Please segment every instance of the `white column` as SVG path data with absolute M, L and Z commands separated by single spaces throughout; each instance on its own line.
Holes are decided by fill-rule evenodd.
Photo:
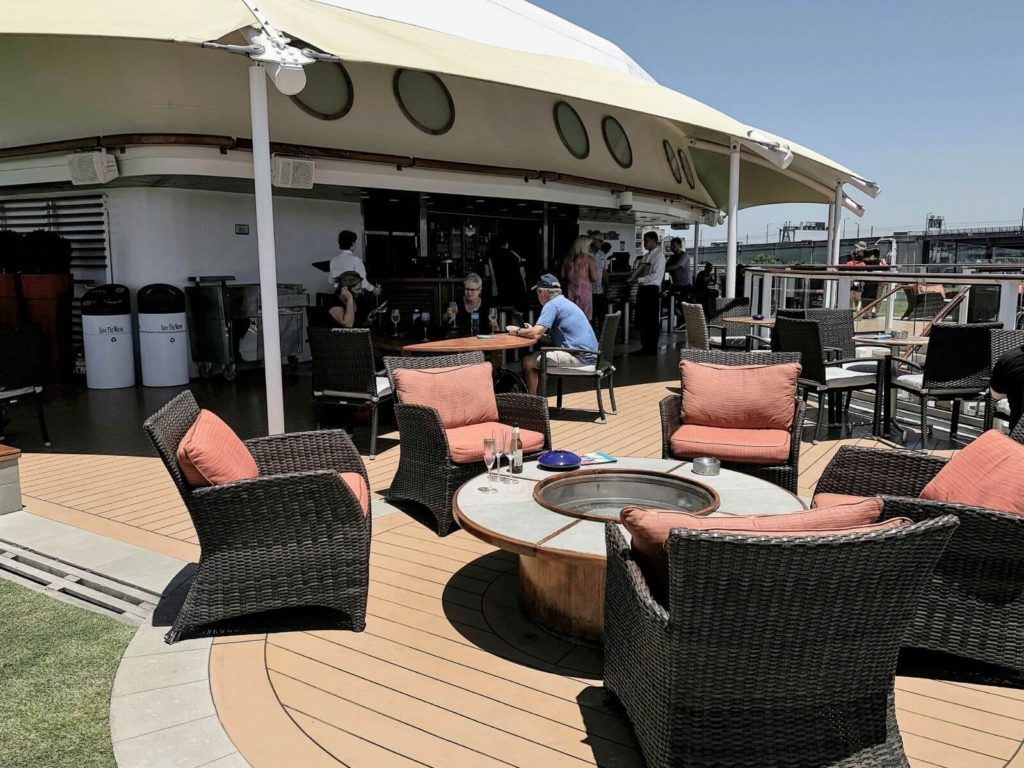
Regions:
M 833 249 L 833 238 L 835 214 L 834 203 L 830 202 L 828 206 L 827 236 L 825 265 L 831 265 L 831 256 Z
M 736 271 L 738 250 L 737 239 L 737 223 L 739 203 L 740 147 L 739 142 L 733 141 L 731 145 L 730 160 L 728 212 L 728 235 L 726 277 L 726 298 L 734 298 L 736 294 Z
M 1003 325 L 1003 329 L 1016 329 L 1016 319 L 1018 308 L 1018 289 L 1021 283 L 1017 281 L 1004 280 L 998 283 L 1000 292 L 998 316 L 997 318 Z
M 834 231 L 832 238 L 832 250 L 829 263 L 835 265 L 839 265 L 839 260 L 841 240 L 841 229 L 843 206 L 843 186 L 840 181 L 836 186 L 835 196 L 835 200 L 832 207 L 834 213 L 833 218 Z
M 262 325 L 267 405 L 268 433 L 272 435 L 284 433 L 284 414 L 275 247 L 270 157 L 266 78 L 264 67 L 252 64 L 249 70 L 249 80 L 252 138 L 252 147 Z

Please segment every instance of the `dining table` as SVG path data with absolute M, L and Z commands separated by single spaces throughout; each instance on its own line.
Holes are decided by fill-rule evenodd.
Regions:
M 535 339 L 516 336 L 505 332 L 500 333 L 460 336 L 441 339 L 416 342 L 406 342 L 400 349 L 401 355 L 406 356 L 421 354 L 426 355 L 445 355 L 472 352 L 483 352 L 489 356 L 495 371 L 501 368 L 502 354 L 509 351 L 528 348 L 537 343 Z
M 906 435 L 895 416 L 895 402 L 892 391 L 892 381 L 893 359 L 901 348 L 918 348 L 927 347 L 930 338 L 922 336 L 909 336 L 896 338 L 889 334 L 859 334 L 852 337 L 854 343 L 861 346 L 871 346 L 888 348 L 879 365 L 877 381 L 881 397 L 881 408 L 877 409 L 872 427 L 872 434 L 876 437 L 890 437 L 894 424 L 901 435 Z

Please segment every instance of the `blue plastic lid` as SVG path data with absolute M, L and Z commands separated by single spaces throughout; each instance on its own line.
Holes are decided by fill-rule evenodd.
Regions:
M 580 456 L 569 451 L 559 450 L 552 450 L 541 454 L 538 458 L 538 462 L 543 465 L 553 467 L 569 467 L 578 466 L 581 461 Z

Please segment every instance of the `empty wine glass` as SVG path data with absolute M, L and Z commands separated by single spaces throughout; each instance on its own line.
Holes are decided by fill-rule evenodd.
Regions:
M 399 309 L 396 308 L 391 311 L 390 317 L 394 327 L 394 337 L 398 337 L 398 325 L 400 321 L 401 314 Z
M 492 469 L 495 463 L 496 455 L 496 444 L 494 438 L 485 438 L 483 441 L 483 457 L 487 470 L 487 477 L 488 483 L 486 487 L 480 487 L 479 489 L 482 493 L 491 494 L 498 492 L 493 486 Z
M 424 335 L 424 341 L 429 341 L 429 326 L 431 317 L 429 311 L 422 311 L 420 318 L 423 325 Z
M 496 307 L 491 307 L 489 310 L 488 317 L 490 324 L 492 334 L 496 332 L 497 328 L 497 311 Z
M 512 482 L 511 467 L 512 467 L 511 438 L 511 431 L 507 429 L 502 429 L 499 434 L 497 446 L 499 453 L 499 458 L 497 462 L 497 472 L 499 481 L 507 484 Z M 500 458 L 501 454 L 505 456 L 508 467 L 508 474 L 505 476 L 501 475 Z
M 448 323 L 453 326 L 455 325 L 457 316 L 457 303 L 454 301 L 450 301 L 447 306 L 447 315 Z

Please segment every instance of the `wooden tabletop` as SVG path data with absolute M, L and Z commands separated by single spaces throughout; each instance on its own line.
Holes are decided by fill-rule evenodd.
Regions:
M 736 323 L 749 325 L 753 326 L 770 327 L 774 326 L 776 318 L 772 317 L 755 318 L 751 316 L 741 316 L 739 317 L 719 317 L 714 319 L 716 324 L 729 323 Z
M 478 351 L 485 352 L 496 352 L 526 348 L 536 344 L 536 339 L 515 336 L 505 333 L 498 333 L 489 338 L 480 338 L 476 336 L 457 337 L 439 340 L 405 344 L 400 350 L 406 354 L 448 354 Z
M 901 347 L 906 346 L 927 346 L 929 342 L 929 337 L 910 336 L 900 339 L 890 338 L 876 338 L 872 336 L 853 336 L 853 341 L 858 344 L 873 346 Z

